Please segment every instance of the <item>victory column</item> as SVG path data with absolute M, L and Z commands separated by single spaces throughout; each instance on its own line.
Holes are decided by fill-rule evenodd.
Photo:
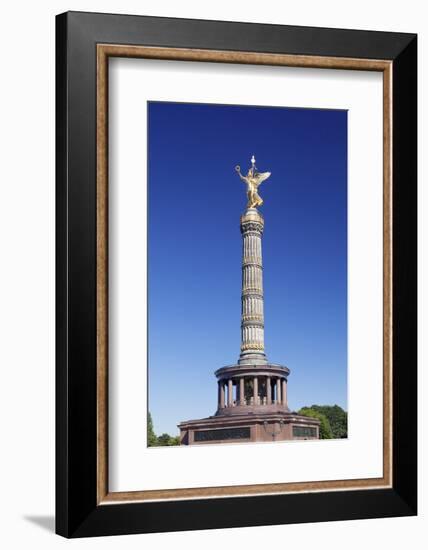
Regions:
M 243 241 L 242 252 L 241 336 L 241 349 L 237 364 L 221 368 L 215 372 L 218 382 L 218 399 L 216 415 L 203 419 L 186 421 L 179 424 L 181 444 L 190 444 L 256 441 L 264 441 L 298 439 L 319 439 L 319 421 L 289 411 L 287 399 L 287 381 L 290 371 L 287 367 L 268 362 L 264 346 L 264 317 L 262 239 L 264 220 L 257 208 L 264 203 L 258 192 L 259 185 L 271 176 L 270 172 L 258 172 L 254 155 L 251 159 L 251 165 L 246 176 L 242 175 L 239 165 L 235 168 L 240 178 L 247 186 L 247 207 L 239 222 Z

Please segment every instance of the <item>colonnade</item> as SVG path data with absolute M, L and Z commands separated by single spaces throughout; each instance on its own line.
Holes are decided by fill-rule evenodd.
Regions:
M 262 376 L 246 377 L 242 376 L 218 381 L 218 408 L 221 409 L 227 407 L 261 405 L 270 405 L 275 404 L 287 406 L 287 381 L 285 378 L 269 376 Z M 249 384 L 251 391 L 248 391 Z

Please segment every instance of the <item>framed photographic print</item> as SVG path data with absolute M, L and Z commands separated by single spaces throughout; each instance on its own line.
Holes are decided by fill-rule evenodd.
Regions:
M 57 533 L 73 537 L 416 515 L 416 35 L 408 34 L 69 12 L 57 17 Z

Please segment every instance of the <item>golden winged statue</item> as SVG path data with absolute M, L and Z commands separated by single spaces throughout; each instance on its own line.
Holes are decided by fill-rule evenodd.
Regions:
M 255 165 L 255 159 L 254 154 L 251 159 L 252 165 L 248 172 L 247 176 L 242 176 L 239 165 L 234 168 L 238 173 L 239 177 L 247 184 L 247 195 L 248 199 L 247 208 L 255 208 L 263 204 L 263 199 L 259 196 L 258 192 L 258 188 L 261 183 L 270 177 L 271 172 L 259 173 Z

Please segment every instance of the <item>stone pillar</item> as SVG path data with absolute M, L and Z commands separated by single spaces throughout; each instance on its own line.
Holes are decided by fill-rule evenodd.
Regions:
M 272 391 L 271 382 L 271 378 L 269 375 L 266 380 L 267 399 L 267 404 L 270 405 L 271 405 L 272 401 Z
M 220 393 L 220 405 L 219 403 L 220 408 L 224 408 L 225 406 L 225 392 L 224 381 L 222 380 L 219 381 Z
M 287 383 L 286 379 L 283 379 L 282 382 L 282 402 L 284 406 L 287 406 Z
M 240 404 L 244 404 L 245 396 L 245 381 L 243 377 L 241 377 L 239 382 L 240 384 Z
M 276 382 L 277 398 L 277 403 L 280 404 L 282 403 L 281 396 L 281 378 L 278 378 Z
M 228 406 L 231 407 L 233 406 L 233 383 L 232 379 L 229 379 L 228 382 Z
M 253 392 L 254 404 L 257 405 L 258 403 L 258 378 L 256 377 L 254 377 L 253 382 Z
M 263 300 L 263 276 L 261 239 L 264 227 L 264 219 L 256 208 L 248 208 L 242 217 L 240 226 L 243 240 L 242 267 L 242 297 L 241 320 L 241 352 L 238 364 L 268 364 L 264 350 L 264 323 Z

